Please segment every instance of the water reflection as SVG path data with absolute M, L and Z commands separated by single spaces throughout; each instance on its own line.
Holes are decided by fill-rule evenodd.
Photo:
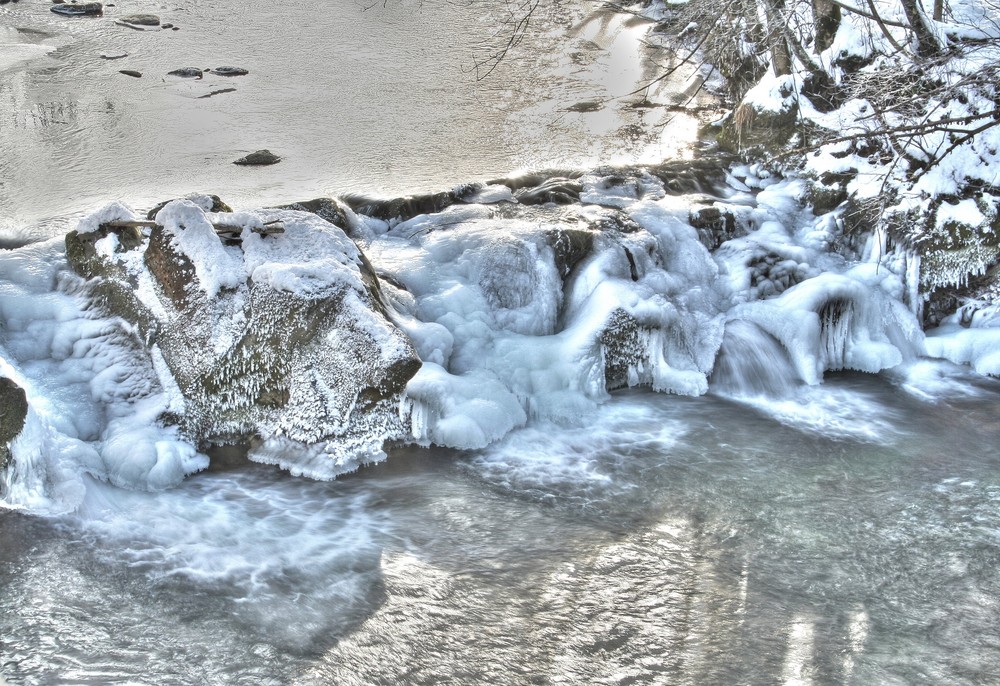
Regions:
M 179 31 L 134 31 L 113 24 L 119 8 L 110 8 L 103 19 L 70 21 L 45 12 L 22 13 L 24 21 L 58 36 L 45 40 L 59 46 L 46 57 L 8 67 L 0 81 L 0 104 L 18 126 L 1 126 L 0 191 L 0 237 L 65 232 L 71 224 L 52 221 L 119 197 L 140 208 L 170 196 L 195 191 L 219 193 L 233 205 L 257 205 L 351 192 L 402 194 L 442 190 L 475 179 L 502 176 L 524 167 L 572 167 L 623 161 L 658 161 L 693 139 L 693 118 L 667 124 L 662 111 L 625 108 L 622 97 L 657 66 L 641 40 L 647 25 L 579 0 L 560 0 L 541 7 L 519 52 L 512 52 L 489 79 L 477 83 L 471 67 L 500 27 L 506 4 L 393 2 L 386 4 L 334 3 L 319 11 L 312 5 L 266 6 L 241 0 L 216 0 L 189 6 L 164 5 L 156 9 L 162 21 L 178 25 Z M 229 63 L 250 69 L 248 77 L 181 79 L 166 74 L 183 66 L 214 67 Z M 235 168 L 231 161 L 263 146 L 282 155 L 282 164 L 266 169 Z M 573 103 L 595 99 L 605 103 L 595 112 L 570 112 Z M 667 98 L 675 84 L 662 84 L 650 98 Z M 138 80 L 118 73 L 131 68 L 144 74 Z M 108 61 L 99 55 L 120 52 L 128 57 Z M 0 43 L 22 41 L 4 34 Z
M 397 449 L 388 462 L 337 482 L 318 484 L 233 460 L 169 493 L 143 494 L 93 487 L 85 508 L 71 519 L 47 520 L 0 512 L 0 625 L 4 654 L 0 672 L 13 683 L 141 681 L 158 683 L 369 684 L 587 683 L 718 684 L 988 683 L 1000 668 L 996 619 L 1000 594 L 1000 470 L 993 427 L 1000 398 L 996 382 L 977 383 L 974 394 L 932 404 L 870 376 L 847 374 L 826 379 L 850 415 L 877 400 L 896 431 L 890 443 L 828 437 L 720 397 L 684 398 L 625 391 L 588 420 L 586 442 L 572 426 L 549 425 L 513 435 L 485 452 Z

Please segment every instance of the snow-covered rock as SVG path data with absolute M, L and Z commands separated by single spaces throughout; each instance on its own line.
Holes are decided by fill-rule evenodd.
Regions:
M 401 392 L 421 364 L 408 338 L 385 317 L 377 280 L 354 243 L 338 228 L 311 213 L 282 210 L 259 213 L 211 213 L 189 200 L 178 200 L 158 211 L 154 228 L 99 226 L 93 230 L 67 236 L 67 256 L 74 269 L 86 278 L 105 313 L 120 316 L 133 326 L 143 344 L 134 353 L 149 358 L 162 386 L 173 394 L 169 414 L 193 445 L 251 441 L 250 457 L 317 478 L 330 478 L 382 457 L 382 443 L 405 435 L 399 411 Z M 281 222 L 284 231 L 272 234 L 262 230 L 266 222 Z M 238 238 L 222 240 L 218 228 L 230 235 Z

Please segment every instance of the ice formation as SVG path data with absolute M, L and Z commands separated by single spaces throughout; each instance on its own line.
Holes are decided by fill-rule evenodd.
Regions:
M 673 192 L 662 169 L 595 173 L 561 185 L 571 204 L 536 203 L 530 191 L 497 183 L 450 194 L 443 210 L 385 218 L 358 214 L 334 201 L 299 205 L 312 211 L 277 209 L 216 213 L 206 196 L 170 202 L 144 227 L 130 208 L 117 202 L 85 219 L 69 237 L 0 254 L 0 374 L 24 390 L 30 407 L 1 484 L 5 504 L 36 509 L 72 509 L 80 502 L 90 477 L 131 488 L 163 489 L 208 464 L 202 450 L 214 443 L 248 441 L 252 458 L 315 478 L 331 478 L 383 457 L 383 443 L 395 440 L 465 449 L 481 448 L 536 420 L 578 421 L 617 388 L 642 385 L 667 393 L 701 395 L 717 384 L 723 392 L 779 394 L 797 385 L 819 384 L 827 370 L 879 371 L 913 364 L 927 353 L 1000 374 L 1000 316 L 987 308 L 947 323 L 924 339 L 913 305 L 913 264 L 886 256 L 878 241 L 840 255 L 840 210 L 817 218 L 803 205 L 803 185 L 753 168 L 736 168 L 710 195 Z M 280 221 L 284 233 L 264 230 Z

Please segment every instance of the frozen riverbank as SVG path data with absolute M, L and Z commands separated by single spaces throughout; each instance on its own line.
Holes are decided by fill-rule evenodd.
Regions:
M 215 444 L 249 444 L 251 458 L 316 478 L 330 478 L 384 458 L 383 444 L 394 442 L 478 450 L 535 421 L 563 422 L 591 414 L 618 388 L 644 386 L 663 393 L 696 396 L 713 389 L 751 403 L 762 397 L 778 413 L 819 418 L 835 409 L 799 405 L 798 393 L 834 371 L 888 372 L 905 387 L 932 397 L 946 381 L 921 363 L 928 353 L 990 373 L 997 354 L 996 330 L 984 316 L 971 327 L 942 328 L 927 340 L 916 315 L 920 301 L 906 252 L 887 259 L 876 236 L 854 243 L 843 235 L 842 209 L 816 217 L 804 202 L 805 184 L 750 167 L 676 163 L 563 177 L 466 185 L 436 196 L 392 202 L 324 200 L 280 209 L 231 212 L 207 195 L 171 202 L 147 222 L 122 204 L 111 205 L 81 223 L 67 239 L 32 245 L 0 255 L 4 373 L 25 391 L 29 408 L 24 429 L 10 444 L 13 461 L 4 476 L 3 495 L 9 505 L 56 512 L 76 509 L 85 495 L 88 475 L 128 488 L 162 490 L 209 464 L 203 453 Z

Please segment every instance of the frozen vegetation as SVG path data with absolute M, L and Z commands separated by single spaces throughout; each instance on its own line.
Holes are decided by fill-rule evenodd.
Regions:
M 922 4 L 913 0 L 878 0 L 866 3 L 789 0 L 718 2 L 714 0 L 691 0 L 680 11 L 654 1 L 666 33 L 686 45 L 687 55 L 707 60 L 706 68 L 725 77 L 711 85 L 730 100 L 733 110 L 713 127 L 720 145 L 768 168 L 803 177 L 813 212 L 841 224 L 838 250 L 873 262 L 901 278 L 907 291 L 894 297 L 909 307 L 929 333 L 928 352 L 988 373 L 996 374 L 995 339 L 1000 303 L 1000 84 L 1000 7 L 990 1 L 962 0 Z M 887 362 L 886 352 L 868 359 L 874 367 Z

